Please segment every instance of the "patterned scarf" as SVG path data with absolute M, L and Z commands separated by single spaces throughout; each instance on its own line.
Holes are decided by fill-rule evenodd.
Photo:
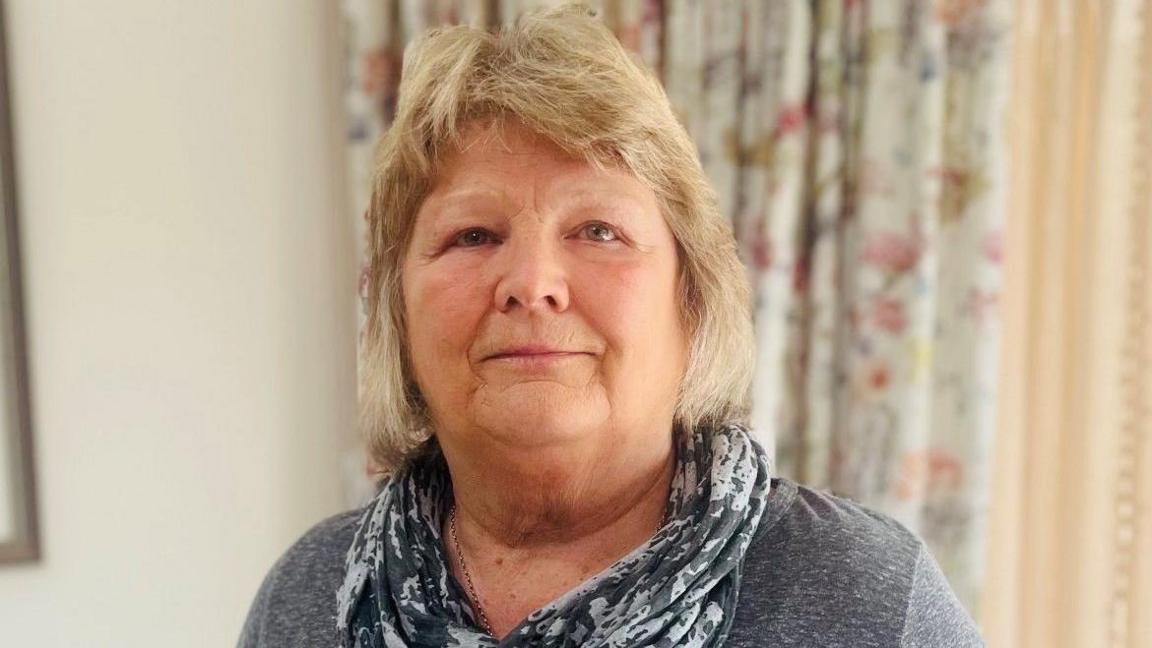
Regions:
M 730 425 L 715 429 L 701 429 L 680 441 L 667 511 L 667 522 L 649 541 L 587 581 L 532 614 L 500 642 L 482 631 L 462 587 L 450 573 L 441 531 L 453 495 L 447 467 L 439 452 L 390 480 L 364 512 L 346 558 L 346 579 L 337 593 L 339 646 L 346 648 L 387 648 L 463 646 L 545 647 L 720 646 L 726 638 L 736 606 L 743 557 L 758 527 L 770 486 L 767 454 L 742 426 Z

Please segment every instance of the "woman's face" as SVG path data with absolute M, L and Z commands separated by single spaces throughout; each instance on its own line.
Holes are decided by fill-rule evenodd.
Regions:
M 678 312 L 678 259 L 674 237 L 661 215 L 654 193 L 632 175 L 620 170 L 597 171 L 529 131 L 509 123 L 500 138 L 488 137 L 486 127 L 469 129 L 462 150 L 444 158 L 434 186 L 419 210 L 402 271 L 409 346 L 417 381 L 430 408 L 438 434 L 457 445 L 491 441 L 510 449 L 528 449 L 632 432 L 639 426 L 667 435 L 687 355 L 687 343 Z

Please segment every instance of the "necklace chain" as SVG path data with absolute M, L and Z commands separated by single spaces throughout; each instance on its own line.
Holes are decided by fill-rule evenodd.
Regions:
M 464 554 L 459 543 L 456 527 L 456 507 L 454 503 L 450 512 L 449 531 L 455 552 L 458 559 L 472 605 L 477 613 L 483 629 L 491 636 L 495 636 L 474 585 L 472 577 L 467 566 Z M 658 530 L 663 528 L 668 523 L 668 512 L 666 508 Z
M 487 617 L 485 610 L 481 604 L 478 596 L 470 573 L 467 567 L 464 555 L 459 543 L 456 528 L 456 507 L 454 503 L 450 515 L 450 533 L 456 554 L 460 564 L 461 570 L 465 579 L 469 597 L 473 606 L 478 614 L 483 629 L 491 636 L 495 636 Z

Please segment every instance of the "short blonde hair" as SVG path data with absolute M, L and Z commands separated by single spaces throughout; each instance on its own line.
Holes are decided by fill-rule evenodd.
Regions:
M 686 432 L 700 425 L 747 421 L 754 356 L 748 281 L 731 232 L 698 160 L 694 146 L 654 75 L 630 56 L 604 24 L 585 7 L 569 6 L 526 15 L 497 33 L 461 26 L 431 29 L 406 49 L 395 121 L 378 143 L 372 198 L 368 212 L 367 319 L 361 344 L 360 421 L 374 463 L 383 473 L 400 469 L 432 435 L 428 408 L 415 381 L 408 346 L 400 272 L 417 213 L 432 184 L 439 159 L 459 145 L 465 126 L 474 121 L 496 125 L 509 118 L 548 139 L 568 154 L 602 168 L 609 165 L 627 170 L 653 190 L 677 243 L 682 293 L 680 315 L 692 345 L 675 407 L 676 429 Z

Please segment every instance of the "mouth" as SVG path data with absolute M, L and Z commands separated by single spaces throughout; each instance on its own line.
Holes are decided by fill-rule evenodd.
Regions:
M 523 345 L 525 346 L 512 347 L 500 350 L 484 359 L 497 359 L 534 358 L 545 359 L 552 357 L 559 357 L 577 355 L 583 355 L 583 353 L 564 349 L 560 349 L 541 345 Z
M 491 363 L 495 366 L 521 371 L 550 371 L 565 366 L 572 361 L 590 355 L 589 353 L 565 350 L 539 346 L 527 346 L 503 350 L 486 358 L 485 361 Z
M 544 361 L 586 355 L 580 352 L 556 351 L 536 351 L 532 352 L 507 352 L 493 355 L 486 359 L 490 360 L 525 360 Z

